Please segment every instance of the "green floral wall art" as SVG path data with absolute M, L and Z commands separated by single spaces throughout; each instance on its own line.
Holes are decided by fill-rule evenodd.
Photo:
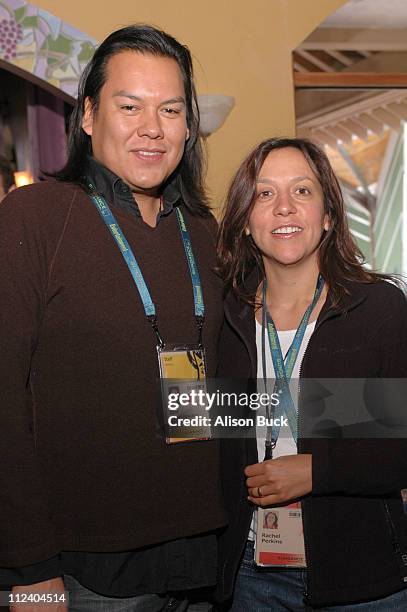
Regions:
M 44 10 L 23 0 L 0 0 L 0 59 L 32 74 L 38 78 L 63 91 L 70 96 L 76 97 L 79 77 L 85 66 L 94 53 L 96 41 L 72 26 Z

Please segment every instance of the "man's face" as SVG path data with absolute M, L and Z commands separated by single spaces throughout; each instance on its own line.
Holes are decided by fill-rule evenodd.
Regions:
M 174 59 L 129 51 L 124 51 L 113 56 L 108 62 L 106 70 L 106 81 L 101 90 L 99 104 L 94 111 L 90 99 L 86 99 L 84 117 L 82 127 L 91 138 L 94 158 L 125 181 L 138 196 L 155 196 L 159 188 L 177 167 L 183 155 L 185 143 L 189 135 L 187 127 L 184 85 L 178 64 Z

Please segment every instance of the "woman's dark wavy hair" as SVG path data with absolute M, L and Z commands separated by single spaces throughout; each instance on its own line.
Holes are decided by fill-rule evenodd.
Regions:
M 276 149 L 293 148 L 301 151 L 321 185 L 324 197 L 324 212 L 329 216 L 330 225 L 328 232 L 324 230 L 318 250 L 319 269 L 330 289 L 330 294 L 334 305 L 338 306 L 347 292 L 346 283 L 352 281 L 371 283 L 392 277 L 369 271 L 363 267 L 364 259 L 363 255 L 355 243 L 349 231 L 341 188 L 327 157 L 321 149 L 309 140 L 296 138 L 271 138 L 260 143 L 243 161 L 232 181 L 226 199 L 226 205 L 220 228 L 218 247 L 219 268 L 227 288 L 234 290 L 243 300 L 256 304 L 255 295 L 246 288 L 247 277 L 254 268 L 258 269 L 261 277 L 265 276 L 262 257 L 251 236 L 247 236 L 245 232 L 256 197 L 256 183 L 261 168 L 268 154 Z
M 54 175 L 56 179 L 78 183 L 85 186 L 84 172 L 87 164 L 87 156 L 91 154 L 91 139 L 82 129 L 85 98 L 90 97 L 94 110 L 97 111 L 101 90 L 107 78 L 107 66 L 110 59 L 119 52 L 134 51 L 139 53 L 171 58 L 177 62 L 182 75 L 185 92 L 187 123 L 190 133 L 181 162 L 170 178 L 179 189 L 186 207 L 194 214 L 205 216 L 209 214 L 208 204 L 203 182 L 205 166 L 201 139 L 199 133 L 199 111 L 193 77 L 192 59 L 188 48 L 166 33 L 152 26 L 141 24 L 136 24 L 119 29 L 108 36 L 101 44 L 86 67 L 79 81 L 77 101 L 71 116 L 69 133 L 67 162 L 63 169 Z

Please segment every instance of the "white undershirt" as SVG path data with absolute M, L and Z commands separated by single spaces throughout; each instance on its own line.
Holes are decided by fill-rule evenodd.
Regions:
M 307 325 L 293 370 L 291 378 L 295 390 L 295 382 L 297 382 L 297 389 L 301 364 L 310 338 L 315 328 L 316 320 Z M 273 451 L 273 458 L 285 455 L 297 454 L 297 446 L 292 435 L 279 436 L 275 449 Z M 262 354 L 262 326 L 256 319 L 256 341 L 258 366 L 257 377 L 259 381 L 263 381 Z M 296 330 L 277 331 L 282 353 L 285 358 L 295 336 Z M 256 434 L 257 441 L 258 459 L 260 463 L 264 459 L 266 434 L 266 427 L 257 427 Z M 271 379 L 275 377 L 275 373 L 270 349 L 269 345 L 267 331 L 265 337 L 265 350 L 267 379 Z M 248 538 L 254 541 L 255 537 L 254 517 L 253 517 Z M 294 393 L 293 398 L 296 409 L 297 409 L 297 397 L 298 393 Z M 272 389 L 267 392 L 271 393 Z

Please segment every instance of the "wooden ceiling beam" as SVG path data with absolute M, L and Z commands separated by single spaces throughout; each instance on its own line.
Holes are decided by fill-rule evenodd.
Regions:
M 400 119 L 384 108 L 375 108 L 372 112 L 373 116 L 381 121 L 386 125 L 391 128 L 397 131 L 400 129 Z
M 354 117 L 354 121 L 360 122 L 368 128 L 371 132 L 376 134 L 380 136 L 383 133 L 384 127 L 382 122 L 374 117 L 370 112 L 368 113 L 366 112 Z
M 370 113 L 373 108 L 381 106 L 387 106 L 393 102 L 407 102 L 407 92 L 404 90 L 389 90 L 378 94 L 371 95 L 365 98 L 349 104 L 335 108 L 328 107 L 327 112 L 321 113 L 320 109 L 316 114 L 315 112 L 310 115 L 302 117 L 297 123 L 303 127 L 314 128 L 320 127 L 321 123 L 326 125 L 349 119 L 356 119 L 358 115 L 366 112 Z
M 351 59 L 343 53 L 339 51 L 330 49 L 331 50 L 325 50 L 328 55 L 329 55 L 338 61 L 345 66 L 349 67 L 354 63 L 352 59 Z
M 365 141 L 367 140 L 368 136 L 368 128 L 367 128 L 353 119 L 348 119 L 343 122 L 343 123 L 349 131 L 354 134 L 359 138 Z
M 359 52 L 384 51 L 407 51 L 407 29 L 377 29 L 355 28 L 317 28 L 300 47 L 305 50 L 325 50 L 332 49 L 336 51 L 346 51 L 354 50 Z
M 407 104 L 398 102 L 395 102 L 390 104 L 386 106 L 391 112 L 401 119 L 407 121 Z
M 317 57 L 311 53 L 300 48 L 296 50 L 296 55 L 298 55 L 321 70 L 325 73 L 334 72 L 334 68 L 321 60 Z
M 294 74 L 294 83 L 296 88 L 360 88 L 407 88 L 407 73 L 365 73 L 337 72 L 330 73 L 324 72 L 310 72 L 308 73 L 298 73 Z
M 348 135 L 348 139 L 347 142 L 352 143 L 354 137 L 354 133 L 350 128 L 347 121 L 339 121 L 337 124 L 338 127 L 342 130 Z
M 352 142 L 352 135 L 346 130 L 341 126 L 338 124 L 332 124 L 334 125 L 327 126 L 326 125 L 324 129 L 332 134 L 333 134 L 337 141 L 341 141 L 346 144 L 351 144 Z
M 332 149 L 337 150 L 337 138 L 331 134 L 329 130 L 312 130 L 310 137 L 312 140 L 315 139 L 319 141 L 323 145 L 329 145 Z
M 294 61 L 293 64 L 294 71 L 295 70 L 299 72 L 308 72 L 306 68 L 297 61 Z
M 322 133 L 314 132 L 307 137 L 322 148 L 327 144 L 326 138 L 325 138 L 320 134 Z M 333 140 L 332 144 L 336 147 L 336 141 Z

